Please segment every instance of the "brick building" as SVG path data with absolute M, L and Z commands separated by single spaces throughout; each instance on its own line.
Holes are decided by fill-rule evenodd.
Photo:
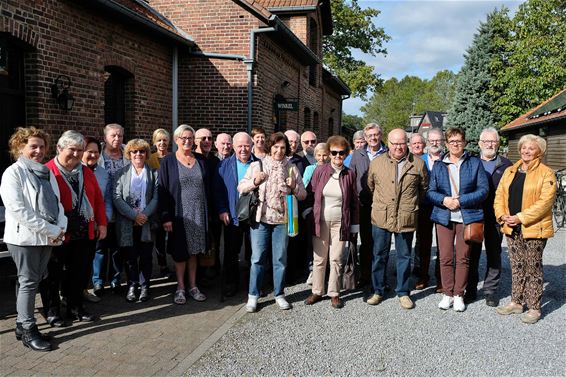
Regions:
M 259 124 L 269 131 L 291 129 L 312 129 L 323 138 L 340 130 L 342 97 L 350 94 L 347 86 L 321 66 L 322 36 L 332 32 L 329 0 L 148 0 L 86 0 L 79 2 L 68 0 L 2 0 L 0 4 L 0 143 L 5 146 L 14 128 L 21 125 L 42 127 L 56 137 L 66 129 L 76 129 L 88 135 L 100 135 L 104 123 L 117 122 L 125 125 L 127 137 L 137 136 L 147 138 L 156 127 L 172 128 L 181 123 L 233 133 Z M 2 170 L 9 161 L 4 148 L 0 163 Z

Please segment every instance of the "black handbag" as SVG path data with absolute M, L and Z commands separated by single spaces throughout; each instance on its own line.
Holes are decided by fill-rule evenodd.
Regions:
M 255 222 L 256 215 L 259 202 L 259 195 L 258 188 L 249 192 L 241 195 L 238 200 L 236 212 L 237 212 L 237 217 L 240 224 L 249 225 Z M 263 170 L 262 161 L 258 160 L 259 162 L 260 172 Z
M 357 260 L 357 246 L 355 240 L 354 242 L 350 241 L 348 249 L 348 258 L 346 264 L 344 265 L 344 269 L 342 281 L 342 288 L 345 290 L 352 290 L 357 288 L 357 283 L 359 279 L 359 269 L 357 265 L 358 261 Z

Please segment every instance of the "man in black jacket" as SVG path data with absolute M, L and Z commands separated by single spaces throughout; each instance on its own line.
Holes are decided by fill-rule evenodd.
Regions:
M 480 157 L 485 170 L 489 178 L 489 192 L 488 197 L 484 202 L 483 210 L 484 212 L 484 240 L 486 251 L 487 266 L 483 285 L 483 289 L 486 301 L 486 305 L 494 307 L 498 306 L 499 300 L 497 291 L 501 273 L 501 250 L 502 236 L 499 230 L 499 225 L 496 220 L 493 207 L 496 190 L 503 173 L 512 163 L 506 158 L 498 155 L 499 141 L 499 136 L 497 130 L 493 128 L 486 128 L 481 132 L 479 141 L 480 153 Z M 464 298 L 466 303 L 474 302 L 477 297 L 477 287 L 479 278 L 478 270 L 482 247 L 481 243 L 474 243 L 471 249 L 469 265 L 469 272 L 466 292 Z

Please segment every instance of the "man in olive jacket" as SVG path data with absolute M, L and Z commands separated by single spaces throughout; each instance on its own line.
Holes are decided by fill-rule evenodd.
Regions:
M 410 298 L 410 288 L 409 283 L 411 263 L 411 250 L 413 233 L 416 229 L 418 209 L 418 205 L 428 188 L 428 171 L 423 160 L 408 152 L 408 138 L 406 132 L 402 129 L 393 129 L 388 136 L 388 143 L 389 151 L 372 161 L 369 168 L 367 182 L 373 198 L 371 218 L 374 243 L 372 265 L 372 282 L 374 293 L 366 302 L 371 305 L 376 305 L 383 300 L 385 281 L 386 257 L 390 250 L 392 233 L 395 237 L 397 278 L 396 292 L 402 308 L 411 309 L 415 306 Z

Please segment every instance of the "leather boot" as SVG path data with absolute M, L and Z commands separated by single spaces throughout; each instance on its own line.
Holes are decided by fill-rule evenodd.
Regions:
M 21 323 L 20 322 L 16 322 L 15 335 L 17 340 L 21 340 L 23 335 L 23 327 Z M 40 333 L 42 339 L 47 341 L 51 339 L 51 336 L 47 334 L 44 334 Z
M 36 325 L 34 325 L 29 329 L 23 329 L 22 340 L 23 345 L 35 351 L 46 352 L 51 351 L 52 347 L 50 342 L 43 339 Z

